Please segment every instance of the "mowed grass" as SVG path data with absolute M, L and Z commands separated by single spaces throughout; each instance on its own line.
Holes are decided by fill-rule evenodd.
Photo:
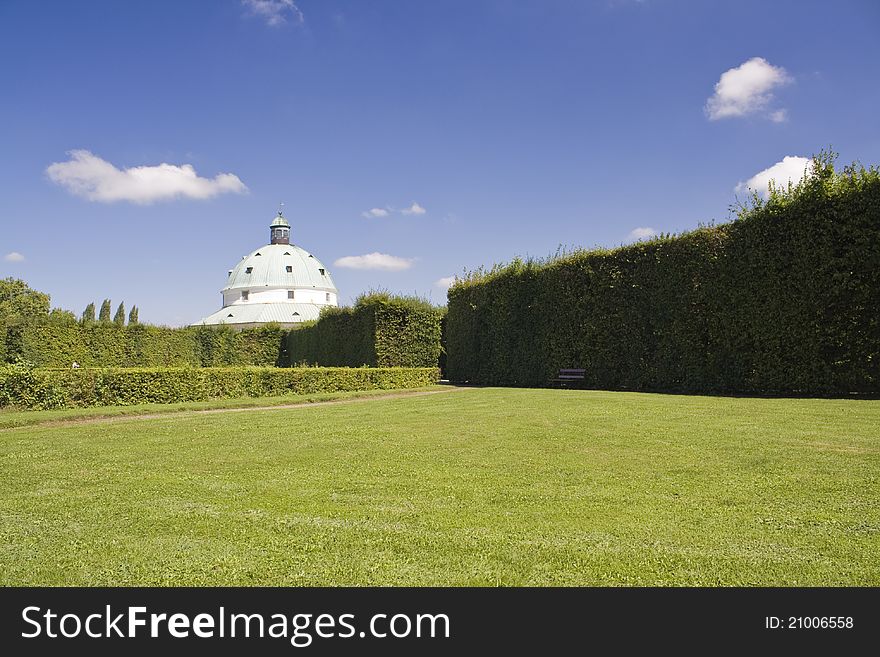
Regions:
M 323 406 L 8 429 L 0 432 L 0 583 L 10 585 L 880 585 L 880 401 L 719 398 L 561 390 L 465 389 L 432 395 Z

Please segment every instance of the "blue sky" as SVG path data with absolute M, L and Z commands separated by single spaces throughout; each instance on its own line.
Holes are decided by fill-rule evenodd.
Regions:
M 678 2 L 671 0 L 450 0 L 444 1 L 231 0 L 167 2 L 38 2 L 1 0 L 0 5 L 0 276 L 17 276 L 52 296 L 53 304 L 79 313 L 86 304 L 106 297 L 139 305 L 141 321 L 173 325 L 187 324 L 218 309 L 226 272 L 243 255 L 268 241 L 268 225 L 282 200 L 296 241 L 330 266 L 344 303 L 371 287 L 446 300 L 440 279 L 519 255 L 547 256 L 560 246 L 615 246 L 654 232 L 680 232 L 712 220 L 724 221 L 739 189 L 762 184 L 761 171 L 789 173 L 813 153 L 832 144 L 843 162 L 880 163 L 880 79 L 880 2 Z

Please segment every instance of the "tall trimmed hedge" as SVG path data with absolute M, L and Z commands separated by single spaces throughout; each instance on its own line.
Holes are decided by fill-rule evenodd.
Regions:
M 288 363 L 292 365 L 304 363 L 324 366 L 417 367 L 436 367 L 440 356 L 441 320 L 443 311 L 421 300 L 405 297 L 395 297 L 385 294 L 372 294 L 360 298 L 353 307 L 325 309 L 319 320 L 290 332 L 286 341 Z
M 18 366 L 0 367 L 0 406 L 27 409 L 42 409 L 196 401 L 220 398 L 275 396 L 293 393 L 301 394 L 419 387 L 435 383 L 439 377 L 438 368 L 279 368 L 275 367 L 191 368 L 153 368 L 35 369 Z
M 450 379 L 484 384 L 546 386 L 561 368 L 586 368 L 585 386 L 605 389 L 719 392 L 826 394 L 880 391 L 880 175 L 875 168 L 850 167 L 835 174 L 830 158 L 815 160 L 812 174 L 792 190 L 774 190 L 767 202 L 756 197 L 734 222 L 610 250 L 579 252 L 545 262 L 515 262 L 492 271 L 475 273 L 450 288 L 447 333 Z
M 24 362 L 41 367 L 70 367 L 74 361 L 85 367 L 129 367 L 184 366 L 202 367 L 236 365 L 270 366 L 283 361 L 283 341 L 286 331 L 276 326 L 248 329 L 238 332 L 228 327 L 206 327 L 170 328 L 137 324 L 123 327 L 113 324 L 76 324 L 66 325 L 46 323 L 42 324 L 25 324 L 8 328 L 5 343 L 5 362 Z

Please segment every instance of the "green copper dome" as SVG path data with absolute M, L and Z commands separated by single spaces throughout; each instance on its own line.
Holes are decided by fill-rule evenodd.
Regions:
M 274 323 L 287 327 L 293 327 L 302 322 L 317 319 L 322 308 L 338 306 L 338 293 L 330 274 L 322 262 L 306 250 L 290 242 L 291 226 L 280 210 L 270 225 L 270 242 L 244 257 L 229 271 L 226 286 L 222 289 L 223 307 L 200 321 L 196 325 L 229 325 L 237 329 Z
M 230 272 L 224 292 L 236 289 L 249 290 L 256 290 L 262 287 L 295 289 L 300 288 L 321 290 L 336 293 L 336 289 L 329 271 L 322 262 L 299 246 L 288 244 L 270 244 L 256 250 L 242 259 Z
M 283 215 L 280 210 L 277 215 L 271 223 L 269 228 L 276 227 L 290 227 L 289 223 Z

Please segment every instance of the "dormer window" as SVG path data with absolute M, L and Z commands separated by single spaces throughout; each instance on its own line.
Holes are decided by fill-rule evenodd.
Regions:
M 245 272 L 247 274 L 251 274 L 253 270 L 253 267 L 246 267 Z
M 292 301 L 295 297 L 295 291 L 293 290 L 288 290 L 288 294 L 287 298 Z
M 289 265 L 285 267 L 286 272 L 288 273 L 292 273 L 292 266 Z
M 241 294 L 241 300 L 244 301 L 248 301 L 249 299 L 249 291 L 242 291 Z
M 325 269 L 321 268 L 319 268 L 319 271 L 322 276 L 326 275 L 325 274 Z

